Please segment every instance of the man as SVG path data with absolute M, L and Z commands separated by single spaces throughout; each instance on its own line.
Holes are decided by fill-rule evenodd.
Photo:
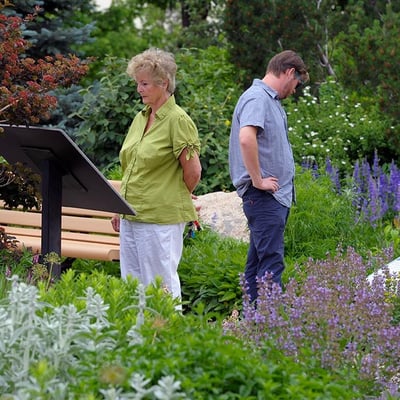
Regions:
M 243 201 L 243 208 L 247 219 L 250 232 L 250 242 L 245 270 L 245 276 L 248 294 L 253 302 L 257 297 L 258 282 L 265 276 L 282 287 L 281 277 L 284 267 L 284 232 L 291 205 L 295 198 L 293 179 L 295 171 L 294 159 L 288 137 L 287 117 L 280 101 L 293 94 L 300 85 L 305 83 L 309 78 L 304 62 L 294 51 L 286 50 L 276 55 L 269 61 L 266 73 L 263 79 L 254 79 L 252 86 L 240 96 L 233 115 L 229 149 L 229 165 L 232 182 Z

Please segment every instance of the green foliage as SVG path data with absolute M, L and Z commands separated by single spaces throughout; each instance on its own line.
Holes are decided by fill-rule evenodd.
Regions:
M 205 312 L 217 312 L 223 315 L 229 315 L 236 308 L 240 308 L 242 294 L 239 283 L 239 275 L 243 270 L 246 258 L 248 244 L 232 239 L 220 239 L 218 234 L 206 228 L 196 233 L 195 238 L 188 240 L 185 245 L 181 261 L 178 270 L 182 285 L 182 298 L 186 312 L 190 312 L 200 304 L 204 307 Z
M 71 115 L 82 120 L 78 130 L 71 135 L 75 141 L 94 163 L 98 167 L 107 168 L 117 163 L 120 148 L 133 118 L 142 107 L 141 102 L 136 91 L 136 85 L 125 72 L 127 64 L 126 60 L 110 58 L 105 61 L 104 68 L 104 76 L 92 86 L 83 91 L 83 104 L 79 111 Z
M 61 259 L 56 253 L 51 252 L 43 257 L 37 254 L 33 255 L 31 249 L 18 249 L 18 239 L 14 236 L 7 235 L 6 230 L 0 227 L 0 299 L 2 299 L 10 288 L 12 284 L 11 276 L 17 276 L 23 282 L 32 285 L 37 285 L 41 284 L 47 290 L 54 281 L 53 273 L 55 266 L 61 263 Z
M 390 131 L 394 134 L 391 124 L 391 120 L 380 111 L 378 104 L 359 96 L 348 96 L 346 90 L 338 83 L 330 79 L 320 86 L 317 96 L 313 95 L 309 87 L 305 88 L 303 97 L 296 99 L 289 99 L 285 101 L 285 105 L 289 121 L 289 132 L 295 159 L 298 164 L 308 161 L 314 162 L 320 167 L 324 166 L 327 158 L 342 172 L 350 172 L 355 162 L 360 159 L 365 157 L 369 160 L 373 160 L 375 151 L 379 154 L 383 162 L 390 162 L 396 153 L 387 149 L 386 133 Z
M 327 253 L 335 253 L 338 244 L 348 241 L 354 227 L 354 212 L 349 200 L 337 195 L 334 191 L 329 177 L 320 176 L 316 179 L 312 176 L 312 172 L 308 170 L 297 174 L 295 180 L 297 202 L 291 209 L 285 233 L 285 254 L 287 258 L 292 259 L 298 262 L 305 261 L 309 258 L 323 259 Z
M 295 179 L 297 202 L 291 209 L 285 233 L 285 255 L 291 265 L 293 261 L 300 263 L 305 262 L 308 258 L 319 259 L 324 259 L 327 254 L 336 254 L 338 246 L 356 248 L 359 253 L 366 255 L 370 250 L 377 251 L 391 244 L 385 237 L 383 230 L 377 230 L 368 223 L 356 222 L 356 211 L 352 203 L 352 194 L 349 188 L 343 190 L 341 194 L 336 193 L 331 179 L 325 175 L 313 176 L 318 173 L 308 170 L 301 172 L 299 167 Z
M 289 0 L 279 2 L 271 0 L 256 0 L 249 2 L 245 0 L 239 1 L 228 1 L 226 5 L 224 24 L 227 38 L 231 46 L 230 53 L 232 61 L 244 74 L 243 84 L 246 88 L 255 77 L 260 77 L 264 76 L 269 59 L 277 53 L 285 49 L 291 49 L 301 54 L 306 63 L 309 67 L 313 81 L 317 82 L 328 74 L 320 67 L 325 66 L 330 74 L 329 66 L 326 62 L 327 54 L 325 49 L 331 36 L 341 24 L 336 25 L 332 22 L 335 17 L 341 15 L 340 10 L 335 6 L 339 2 L 319 2 L 317 7 L 314 2 L 307 1 Z
M 122 170 L 120 165 L 119 163 L 113 165 L 107 170 L 105 172 L 107 179 L 114 180 L 122 180 Z
M 234 73 L 234 66 L 228 62 L 228 54 L 226 50 L 215 47 L 210 47 L 204 50 L 197 49 L 183 50 L 177 54 L 178 74 L 178 89 L 177 96 L 178 102 L 189 114 L 194 121 L 198 129 L 201 142 L 202 179 L 196 191 L 199 194 L 221 190 L 232 189 L 228 165 L 228 152 L 230 127 L 233 111 L 240 93 L 240 87 L 231 80 Z
M 400 100 L 400 81 L 398 77 L 398 68 L 400 61 L 400 53 L 398 49 L 398 28 L 400 20 L 400 10 L 395 11 L 396 4 L 388 4 L 386 8 L 381 6 L 381 14 L 374 14 L 374 20 L 368 24 L 362 23 L 363 13 L 354 19 L 348 29 L 340 34 L 335 39 L 335 49 L 333 56 L 337 65 L 337 76 L 346 88 L 355 92 L 373 97 L 376 103 L 385 114 L 389 116 L 395 121 L 396 127 L 395 134 L 391 129 L 386 129 L 381 132 L 386 143 L 386 147 L 398 158 L 398 149 L 400 148 L 399 129 L 400 114 L 397 105 Z
M 28 251 L 22 251 L 18 250 L 15 237 L 9 236 L 4 228 L 0 227 L 0 300 L 6 296 L 11 287 L 10 278 L 12 275 L 16 275 L 22 278 L 22 280 L 27 281 L 29 271 L 32 266 L 32 254 Z
M 105 59 L 112 57 L 128 59 L 150 47 L 156 47 L 169 49 L 176 39 L 180 32 L 180 26 L 169 14 L 166 10 L 149 2 L 145 2 L 137 0 L 125 0 L 117 2 L 113 1 L 110 7 L 101 12 L 97 12 L 94 16 L 96 24 L 92 34 L 92 41 L 78 47 L 88 55 L 97 58 L 91 67 L 90 76 L 96 78 L 101 74 L 102 67 Z
M 256 347 L 277 348 L 288 356 L 292 356 L 301 361 L 313 359 L 316 365 L 329 371 L 352 371 L 360 377 L 356 387 L 365 395 L 378 395 L 384 390 L 391 390 L 392 380 L 398 374 L 400 358 L 397 340 L 400 336 L 400 326 L 393 325 L 393 313 L 395 305 L 390 297 L 397 297 L 398 280 L 389 292 L 384 278 L 375 278 L 371 283 L 366 279 L 368 268 L 372 265 L 384 266 L 388 261 L 385 251 L 376 257 L 369 257 L 366 261 L 350 247 L 346 253 L 340 252 L 334 257 L 327 256 L 323 261 L 309 260 L 298 274 L 286 284 L 283 293 L 279 286 L 272 287 L 267 280 L 261 283 L 256 308 L 245 298 L 243 307 L 244 311 L 241 320 L 235 319 L 226 324 L 227 331 L 241 338 L 245 338 Z
M 124 400 L 135 398 L 164 399 L 186 398 L 191 399 L 292 399 L 295 392 L 298 399 L 354 399 L 354 375 L 350 372 L 343 380 L 343 373 L 328 372 L 314 366 L 313 362 L 301 364 L 272 350 L 267 357 L 260 351 L 248 348 L 245 341 L 223 335 L 219 321 L 211 323 L 206 314 L 201 313 L 183 316 L 175 311 L 170 297 L 158 286 L 147 288 L 146 293 L 133 281 L 124 281 L 101 274 L 76 275 L 70 270 L 49 292 L 17 282 L 15 278 L 9 295 L 0 306 L 0 332 L 4 346 L 0 347 L 0 395 L 30 398 L 55 398 L 106 399 L 117 398 Z
M 400 226 L 398 218 L 394 220 L 394 224 L 390 223 L 386 224 L 383 229 L 384 235 L 387 242 L 393 249 L 394 255 L 396 256 L 400 256 Z
M 94 12 L 94 2 L 91 0 L 56 0 L 48 1 L 26 0 L 12 0 L 12 6 L 4 10 L 5 13 L 25 17 L 28 13 L 33 14 L 35 11 L 35 6 L 39 5 L 41 9 L 37 13 L 38 17 L 24 26 L 24 37 L 34 45 L 27 51 L 30 56 L 36 59 L 45 57 L 51 55 L 61 54 L 66 55 L 77 52 L 73 50 L 77 44 L 81 44 L 90 40 L 90 34 L 94 24 L 93 20 L 84 23 L 80 17 L 83 14 L 89 14 Z
M 27 167 L 20 163 L 10 164 L 4 162 L 0 162 L 0 200 L 4 202 L 5 207 L 10 208 L 15 208 L 21 206 L 23 210 L 26 210 L 34 208 L 39 209 L 41 202 L 40 184 L 41 180 L 40 176 Z
M 79 310 L 84 306 L 84 297 L 86 289 L 89 287 L 93 288 L 103 299 L 109 306 L 108 311 L 108 318 L 114 321 L 117 325 L 126 330 L 136 321 L 136 311 L 132 311 L 126 312 L 125 308 L 131 306 L 137 295 L 138 281 L 133 279 L 126 281 L 98 270 L 93 270 L 89 273 L 75 271 L 71 269 L 62 274 L 61 279 L 48 289 L 45 285 L 39 285 L 41 296 L 44 301 L 51 301 L 52 305 L 60 306 L 71 303 L 75 304 Z M 160 282 L 158 284 L 147 288 L 146 292 L 149 297 L 146 302 L 148 308 L 153 309 L 158 302 L 162 307 L 157 306 L 157 312 L 167 317 L 174 309 L 175 301 L 169 296 L 165 292 Z
M 211 46 L 225 47 L 226 43 L 223 30 L 223 11 L 225 4 L 225 0 L 180 0 L 181 6 L 182 24 L 181 33 L 176 40 L 178 48 L 195 48 L 204 49 Z
M 107 275 L 115 276 L 116 277 L 120 277 L 121 273 L 120 272 L 120 266 L 119 262 L 115 261 L 106 261 L 83 259 L 73 259 L 71 267 L 77 273 L 91 274 L 94 271 L 102 272 Z
M 52 93 L 57 97 L 57 107 L 51 114 L 50 118 L 46 121 L 42 121 L 43 125 L 54 127 L 64 130 L 67 134 L 71 134 L 78 129 L 81 122 L 80 118 L 79 118 L 73 114 L 82 106 L 83 101 L 82 90 L 82 86 L 74 85 L 68 88 L 59 88 Z

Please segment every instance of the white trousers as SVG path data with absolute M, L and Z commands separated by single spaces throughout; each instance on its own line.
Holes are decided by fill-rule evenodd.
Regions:
M 172 294 L 174 298 L 181 298 L 181 289 L 180 282 L 177 270 L 181 258 L 183 247 L 183 236 L 185 223 L 165 225 L 136 222 L 129 221 L 125 219 L 121 219 L 120 228 L 120 261 L 121 275 L 124 279 L 129 275 L 138 279 L 143 285 L 147 286 L 155 281 L 156 276 L 161 277 L 165 286 Z

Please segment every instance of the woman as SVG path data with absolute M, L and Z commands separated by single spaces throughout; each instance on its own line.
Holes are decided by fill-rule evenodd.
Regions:
M 183 248 L 183 234 L 186 223 L 197 219 L 191 195 L 201 178 L 201 166 L 199 158 L 200 144 L 196 127 L 185 111 L 176 104 L 174 95 L 175 85 L 176 64 L 173 54 L 157 49 L 149 49 L 131 58 L 126 71 L 136 82 L 138 91 L 146 107 L 134 117 L 120 152 L 120 159 L 123 175 L 120 194 L 133 206 L 137 216 L 115 215 L 111 221 L 115 231 L 120 231 L 120 253 L 121 277 L 131 275 L 147 286 L 160 276 L 165 286 L 176 299 L 181 297 L 180 281 L 177 271 Z

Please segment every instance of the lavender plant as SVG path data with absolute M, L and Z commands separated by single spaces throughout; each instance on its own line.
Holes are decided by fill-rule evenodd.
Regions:
M 376 276 L 371 285 L 366 278 L 367 270 L 386 263 L 392 256 L 390 250 L 378 257 L 371 257 L 367 262 L 350 247 L 345 254 L 341 251 L 334 257 L 329 257 L 323 261 L 310 261 L 298 273 L 298 279 L 291 279 L 283 292 L 278 286 L 271 286 L 267 277 L 259 282 L 259 296 L 256 306 L 249 302 L 248 295 L 244 295 L 242 318 L 231 318 L 224 323 L 225 332 L 249 340 L 257 347 L 278 348 L 286 355 L 303 362 L 310 357 L 323 368 L 333 371 L 339 369 L 349 369 L 358 372 L 360 378 L 367 386 L 366 392 L 374 393 L 382 389 L 388 389 L 393 393 L 393 379 L 400 370 L 400 326 L 393 323 L 393 315 L 394 305 L 390 298 L 397 298 L 399 285 L 394 289 L 386 284 L 392 278 L 387 270 L 384 277 Z M 244 289 L 245 282 L 241 281 Z
M 379 164 L 378 154 L 375 152 L 372 168 L 366 159 L 361 162 L 356 162 L 353 173 L 353 190 L 356 195 L 353 202 L 360 220 L 369 222 L 372 226 L 376 227 L 381 220 L 393 220 L 395 225 L 399 228 L 400 208 L 400 171 L 394 162 L 389 165 L 387 174 Z
M 346 186 L 342 186 L 339 168 L 333 165 L 329 157 L 325 160 L 325 172 L 330 178 L 337 194 L 348 194 L 349 189 L 351 192 L 352 203 L 357 217 L 356 223 L 369 223 L 375 228 L 385 220 L 392 220 L 395 227 L 400 228 L 400 170 L 393 161 L 386 167 L 381 166 L 378 154 L 375 150 L 372 167 L 366 158 L 356 161 L 354 165 L 351 178 L 347 178 Z M 303 170 L 311 170 L 314 178 L 318 178 L 322 173 L 315 161 L 306 158 L 302 163 Z
M 352 173 L 341 180 L 341 174 L 339 168 L 333 164 L 329 158 L 326 159 L 325 170 L 320 169 L 314 160 L 306 159 L 302 164 L 302 174 L 310 171 L 315 181 L 319 184 L 323 184 L 323 177 L 328 176 L 331 181 L 332 188 L 343 202 L 350 202 L 352 209 L 352 221 L 348 219 L 349 215 L 341 214 L 337 217 L 341 220 L 340 224 L 352 224 L 353 228 L 357 231 L 356 235 L 358 243 L 364 242 L 367 247 L 371 249 L 371 242 L 368 241 L 368 237 L 375 237 L 377 243 L 384 242 L 384 246 L 372 245 L 377 248 L 392 246 L 396 255 L 400 249 L 400 170 L 393 161 L 388 165 L 381 166 L 377 151 L 375 151 L 371 166 L 366 158 L 355 163 Z M 298 190 L 300 199 L 302 187 L 300 186 Z M 355 247 L 357 242 L 346 244 Z M 301 180 L 301 176 L 297 175 L 297 181 Z M 323 211 L 329 213 L 328 209 Z M 343 244 L 343 240 L 338 242 Z

